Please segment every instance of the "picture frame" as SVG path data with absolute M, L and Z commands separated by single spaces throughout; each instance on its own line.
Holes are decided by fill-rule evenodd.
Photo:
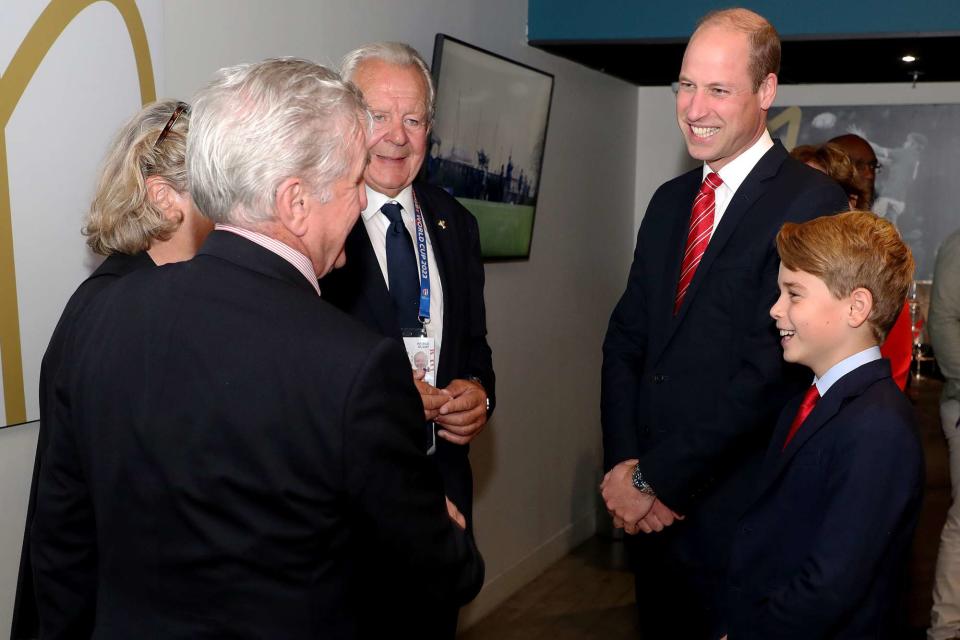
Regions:
M 537 204 L 541 182 L 543 158 L 554 83 L 553 75 L 438 32 L 435 41 L 432 64 L 432 73 L 436 91 L 436 114 L 432 123 L 428 153 L 423 170 L 425 180 L 446 190 L 477 218 L 480 230 L 481 251 L 485 261 L 529 259 Z

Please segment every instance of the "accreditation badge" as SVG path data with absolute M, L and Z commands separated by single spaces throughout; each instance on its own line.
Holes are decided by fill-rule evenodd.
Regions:
M 424 335 L 424 328 L 413 330 L 402 330 L 403 341 L 411 367 L 414 372 L 423 373 L 423 380 L 432 386 L 436 386 L 436 353 L 435 338 Z M 426 451 L 428 455 L 432 455 L 436 448 L 436 436 L 434 422 L 427 422 Z
M 414 372 L 423 373 L 423 380 L 432 386 L 436 385 L 436 373 L 435 362 L 436 358 L 435 347 L 435 338 L 418 335 L 416 336 L 404 336 L 403 340 L 411 367 Z

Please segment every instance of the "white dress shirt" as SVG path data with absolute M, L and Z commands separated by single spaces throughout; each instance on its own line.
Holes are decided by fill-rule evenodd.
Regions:
M 380 212 L 381 207 L 388 202 L 397 202 L 402 208 L 402 219 L 410 235 L 415 255 L 417 251 L 414 212 L 413 189 L 410 185 L 393 199 L 366 186 L 367 208 L 362 211 L 361 216 L 388 289 L 389 283 L 386 254 L 386 234 L 391 223 L 387 217 Z M 442 285 L 434 254 L 430 233 L 425 229 L 430 288 L 430 322 L 425 325 L 428 337 L 435 339 L 436 356 L 434 366 L 439 368 L 443 325 L 443 296 Z
M 769 132 L 765 128 L 762 134 L 755 143 L 741 154 L 718 171 L 723 184 L 715 190 L 715 207 L 713 231 L 715 231 L 725 211 L 739 187 L 746 179 L 755 166 L 763 156 L 774 144 Z M 704 162 L 702 180 L 713 170 Z

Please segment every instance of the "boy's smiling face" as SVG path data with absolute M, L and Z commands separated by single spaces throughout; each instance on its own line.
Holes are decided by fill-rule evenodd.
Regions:
M 849 296 L 838 300 L 821 279 L 807 272 L 790 270 L 781 265 L 778 278 L 780 296 L 770 311 L 780 333 L 785 361 L 802 364 L 812 369 L 818 378 L 833 366 L 851 354 L 850 349 L 852 330 L 849 322 L 852 302 Z

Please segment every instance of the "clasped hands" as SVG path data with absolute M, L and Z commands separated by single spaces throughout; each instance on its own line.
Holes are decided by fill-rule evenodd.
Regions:
M 654 495 L 643 493 L 633 486 L 633 472 L 638 462 L 637 458 L 618 463 L 605 475 L 600 487 L 608 512 L 612 516 L 614 527 L 624 528 L 625 532 L 632 535 L 642 532 L 649 533 L 661 531 L 683 517 L 670 509 Z
M 423 381 L 424 371 L 414 371 L 414 381 L 423 403 L 425 420 L 432 421 L 444 428 L 436 430 L 438 436 L 452 443 L 462 445 L 467 444 L 480 433 L 487 421 L 487 393 L 481 384 L 472 380 L 454 379 L 442 390 Z

